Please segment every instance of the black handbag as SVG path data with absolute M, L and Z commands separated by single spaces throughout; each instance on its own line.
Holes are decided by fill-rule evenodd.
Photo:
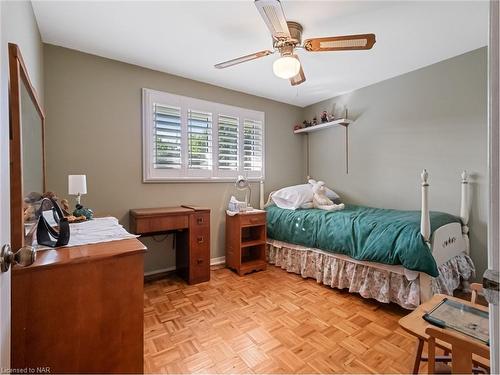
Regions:
M 44 198 L 41 202 L 40 209 L 38 214 L 37 233 L 37 244 L 52 247 L 64 246 L 68 244 L 70 237 L 70 226 L 68 221 L 64 216 L 62 210 L 57 202 L 51 198 Z M 46 208 L 48 203 L 51 205 L 54 219 L 58 225 L 59 229 L 58 231 L 49 225 L 43 214 L 44 208 Z

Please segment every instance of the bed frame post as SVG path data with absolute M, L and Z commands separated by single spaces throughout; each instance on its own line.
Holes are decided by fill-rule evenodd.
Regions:
M 466 171 L 464 170 L 461 175 L 461 197 L 460 216 L 462 223 L 462 232 L 464 240 L 466 244 L 466 254 L 469 255 L 470 248 L 469 239 L 468 232 L 469 234 L 469 229 L 468 224 L 470 211 L 469 192 L 469 184 L 468 175 Z
M 264 179 L 260 180 L 259 186 L 260 190 L 259 195 L 259 207 L 262 211 L 264 209 L 265 205 L 264 188 Z
M 428 181 L 428 173 L 426 169 L 424 169 L 421 174 L 421 234 L 428 247 L 432 250 L 430 239 L 431 230 L 430 225 L 430 220 L 428 200 L 428 190 L 429 186 Z M 424 273 L 420 273 L 419 277 L 420 287 L 420 304 L 428 300 L 432 297 L 432 292 L 431 277 Z
M 428 173 L 425 168 L 421 174 L 421 180 L 422 184 L 421 191 L 421 234 L 424 240 L 430 248 L 430 230 L 431 232 L 430 224 L 430 220 L 428 202 L 428 186 L 429 188 L 428 179 Z

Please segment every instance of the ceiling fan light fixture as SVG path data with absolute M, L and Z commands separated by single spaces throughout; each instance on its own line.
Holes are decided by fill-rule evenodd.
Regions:
M 301 65 L 299 60 L 292 56 L 282 56 L 273 63 L 273 71 L 275 75 L 281 78 L 285 79 L 289 79 L 295 76 L 299 73 Z

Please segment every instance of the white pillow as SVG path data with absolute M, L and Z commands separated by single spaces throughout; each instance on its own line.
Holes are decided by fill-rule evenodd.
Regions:
M 305 204 L 312 202 L 313 194 L 310 184 L 302 184 L 283 188 L 273 193 L 271 198 L 274 203 L 279 207 L 283 209 L 289 209 L 294 210 L 299 208 Z

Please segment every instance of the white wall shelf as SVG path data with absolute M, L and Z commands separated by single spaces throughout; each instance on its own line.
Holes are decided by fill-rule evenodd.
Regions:
M 354 121 L 347 119 L 339 119 L 337 120 L 312 126 L 305 128 L 299 129 L 294 131 L 295 134 L 306 133 L 314 132 L 336 126 L 346 126 L 352 123 Z

